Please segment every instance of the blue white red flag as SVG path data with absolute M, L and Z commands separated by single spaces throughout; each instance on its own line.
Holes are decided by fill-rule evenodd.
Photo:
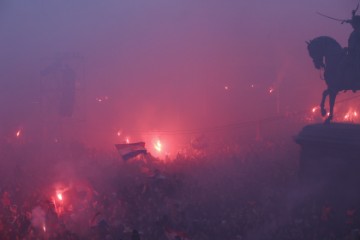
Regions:
M 117 144 L 115 144 L 115 146 L 116 148 L 123 159 L 123 160 L 127 160 L 131 158 L 135 157 L 141 154 L 146 154 L 147 152 L 146 148 L 145 147 L 145 142 L 138 142 L 136 143 Z

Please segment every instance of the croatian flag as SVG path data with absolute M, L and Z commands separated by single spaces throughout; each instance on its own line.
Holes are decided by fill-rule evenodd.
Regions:
M 140 154 L 146 154 L 147 152 L 146 148 L 145 147 L 145 142 L 136 142 L 138 143 L 119 144 L 115 144 L 115 146 L 121 156 L 122 156 L 123 160 L 127 160 L 134 157 L 138 156 Z

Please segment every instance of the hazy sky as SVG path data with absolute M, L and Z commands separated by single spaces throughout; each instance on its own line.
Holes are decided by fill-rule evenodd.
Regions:
M 278 114 L 276 101 L 280 101 L 280 112 L 302 110 L 319 103 L 321 92 L 326 85 L 319 78 L 319 72 L 315 70 L 307 53 L 305 41 L 321 35 L 332 36 L 345 46 L 351 30 L 350 26 L 317 15 L 316 11 L 338 18 L 348 19 L 357 4 L 357 0 L 274 0 L 270 1 L 260 0 L 141 0 L 64 0 L 58 1 L 22 0 L 0 0 L 0 71 L 2 94 L 2 113 L 18 126 L 31 125 L 25 122 L 48 121 L 65 128 L 69 125 L 80 125 L 85 129 L 87 138 L 106 139 L 113 142 L 117 130 L 166 130 L 189 129 L 264 118 Z M 77 75 L 77 86 L 75 112 L 72 119 L 55 119 L 38 114 L 51 110 L 51 91 L 46 86 L 55 79 L 41 76 L 40 72 L 62 56 L 68 56 L 62 60 L 74 69 Z M 274 88 L 277 93 L 268 94 L 269 88 Z M 48 109 L 39 103 L 45 99 Z

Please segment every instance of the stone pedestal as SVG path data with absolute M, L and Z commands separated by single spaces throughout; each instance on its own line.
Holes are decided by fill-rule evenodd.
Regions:
M 355 124 L 335 123 L 330 124 L 315 124 L 305 126 L 295 138 L 295 141 L 301 146 L 301 150 L 299 168 L 299 173 L 301 181 L 308 186 L 316 186 L 316 192 L 320 195 L 334 200 L 339 203 L 347 205 L 360 204 L 360 125 Z

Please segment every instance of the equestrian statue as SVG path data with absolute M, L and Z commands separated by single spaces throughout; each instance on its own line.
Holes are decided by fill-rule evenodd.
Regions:
M 353 30 L 348 40 L 348 47 L 344 48 L 333 38 L 326 36 L 321 36 L 307 42 L 307 46 L 308 52 L 313 61 L 315 68 L 324 71 L 324 79 L 328 88 L 323 91 L 320 107 L 322 116 L 328 115 L 324 123 L 330 123 L 334 115 L 334 107 L 337 94 L 341 91 L 345 91 L 350 90 L 354 92 L 360 89 L 360 15 L 355 15 L 359 7 L 359 3 L 354 11 L 352 11 L 352 18 L 349 20 L 334 19 L 340 21 L 343 23 L 348 23 L 352 26 Z M 325 101 L 327 96 L 329 96 L 329 112 L 328 114 L 325 108 Z M 335 19 L 330 17 L 328 18 Z

